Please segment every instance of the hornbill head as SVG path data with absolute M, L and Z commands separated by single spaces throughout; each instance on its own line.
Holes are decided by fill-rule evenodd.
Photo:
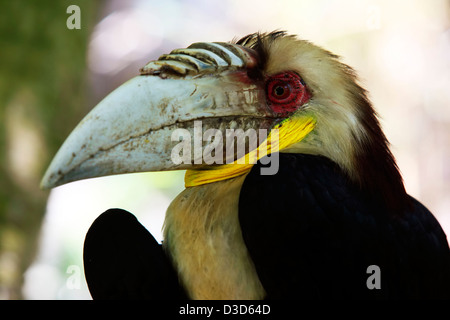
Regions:
M 232 43 L 195 43 L 185 49 L 177 49 L 149 63 L 140 70 L 141 74 L 125 83 L 106 97 L 84 118 L 67 139 L 53 160 L 42 181 L 42 187 L 49 188 L 80 179 L 123 173 L 187 169 L 186 185 L 190 186 L 225 179 L 248 172 L 250 166 L 241 166 L 232 162 L 241 156 L 224 152 L 222 165 L 205 161 L 202 156 L 212 143 L 212 135 L 220 132 L 224 141 L 229 129 L 267 129 L 270 135 L 278 128 L 279 143 L 258 136 L 257 146 L 268 145 L 267 154 L 278 149 L 282 152 L 315 154 L 325 156 L 339 165 L 349 178 L 363 187 L 378 193 L 388 202 L 399 203 L 397 195 L 404 193 L 402 180 L 374 112 L 364 90 L 358 84 L 353 70 L 339 61 L 337 56 L 311 43 L 278 31 L 266 34 L 252 34 Z M 174 149 L 180 142 L 179 128 L 186 129 L 192 139 L 199 135 L 203 144 L 199 153 L 193 140 L 190 150 L 190 161 L 174 161 Z M 201 120 L 201 132 L 195 132 L 195 121 Z M 217 129 L 206 140 L 209 129 Z M 253 148 L 247 143 L 247 156 Z

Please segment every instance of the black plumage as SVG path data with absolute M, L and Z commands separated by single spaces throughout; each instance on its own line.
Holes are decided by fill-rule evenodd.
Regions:
M 95 299 L 181 299 L 186 297 L 178 282 L 176 273 L 161 246 L 145 228 L 141 225 L 133 214 L 121 209 L 110 209 L 99 216 L 93 223 L 86 236 L 83 255 L 85 274 L 91 295 Z
M 240 194 L 239 217 L 245 243 L 255 264 L 258 275 L 267 293 L 268 298 L 450 298 L 450 251 L 444 232 L 432 214 L 416 200 L 409 196 L 410 206 L 402 213 L 394 212 L 375 195 L 353 183 L 341 169 L 329 159 L 320 156 L 280 153 L 280 170 L 274 175 L 260 175 L 260 164 L 255 165 L 245 180 Z M 366 282 L 370 275 L 366 269 L 371 265 L 377 265 L 380 269 L 381 289 L 368 289 Z

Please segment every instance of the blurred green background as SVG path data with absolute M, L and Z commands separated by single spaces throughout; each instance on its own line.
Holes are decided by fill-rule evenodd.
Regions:
M 21 288 L 24 272 L 35 256 L 38 242 L 38 236 L 44 215 L 48 192 L 41 191 L 38 187 L 43 171 L 69 131 L 86 111 L 86 99 L 88 88 L 86 73 L 86 52 L 90 33 L 95 23 L 99 3 L 92 1 L 73 1 L 83 7 L 83 28 L 75 32 L 69 31 L 66 27 L 66 16 L 67 1 L 0 1 L 0 57 L 1 63 L 0 86 L 0 117 L 2 125 L 0 131 L 0 162 L 1 166 L 0 193 L 0 298 L 22 298 Z
M 102 211 L 112 207 L 121 207 L 135 213 L 146 227 L 161 241 L 160 231 L 165 210 L 173 197 L 183 188 L 183 172 L 138 174 L 87 180 L 60 187 L 50 192 L 39 190 L 39 182 L 52 157 L 70 132 L 88 111 L 109 92 L 126 80 L 138 74 L 139 67 L 162 54 L 197 41 L 226 41 L 257 31 L 286 30 L 318 44 L 342 56 L 344 61 L 356 69 L 382 119 L 382 123 L 404 176 L 407 190 L 431 209 L 446 230 L 450 234 L 450 89 L 450 2 L 445 0 L 423 1 L 352 0 L 258 1 L 223 0 L 219 1 L 193 0 L 142 1 L 136 0 L 11 1 L 0 0 L 0 299 L 89 299 L 82 268 L 82 248 L 84 235 L 92 222 Z M 81 29 L 68 29 L 66 23 L 71 14 L 66 11 L 70 5 L 77 5 L 81 12 Z

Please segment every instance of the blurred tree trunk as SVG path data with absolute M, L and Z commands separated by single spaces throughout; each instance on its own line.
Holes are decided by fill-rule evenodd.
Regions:
M 20 1 L 0 1 L 0 121 L 0 232 L 0 299 L 20 299 L 24 272 L 32 261 L 36 252 L 36 246 L 49 192 L 38 189 L 40 180 L 51 159 L 63 141 L 86 112 L 86 96 L 88 85 L 86 67 L 86 54 L 89 34 L 93 27 L 99 2 L 87 0 L 59 1 Z M 69 29 L 65 23 L 72 13 L 66 13 L 68 5 L 77 5 L 81 12 L 81 29 Z

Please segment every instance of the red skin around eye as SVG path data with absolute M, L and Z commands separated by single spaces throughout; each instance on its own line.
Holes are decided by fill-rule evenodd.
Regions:
M 275 112 L 284 115 L 294 112 L 310 99 L 310 94 L 301 79 L 296 73 L 290 72 L 284 72 L 271 77 L 266 81 L 266 93 L 269 107 Z

